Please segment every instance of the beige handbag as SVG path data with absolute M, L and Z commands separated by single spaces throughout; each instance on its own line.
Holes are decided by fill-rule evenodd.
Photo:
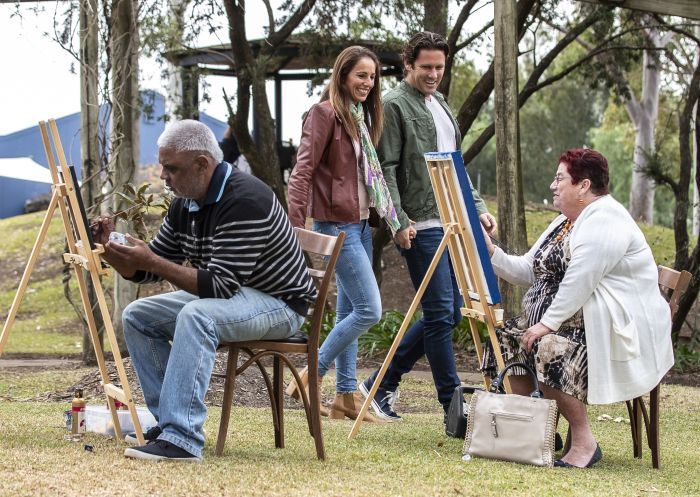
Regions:
M 493 381 L 489 392 L 477 390 L 472 396 L 467 415 L 467 429 L 463 451 L 465 458 L 472 456 L 552 467 L 554 458 L 554 443 L 556 431 L 557 405 L 555 400 L 542 398 L 542 394 L 538 387 L 537 376 L 526 363 L 512 363 L 504 368 Z M 500 393 L 506 372 L 514 366 L 523 367 L 533 379 L 534 389 L 529 397 L 513 394 Z

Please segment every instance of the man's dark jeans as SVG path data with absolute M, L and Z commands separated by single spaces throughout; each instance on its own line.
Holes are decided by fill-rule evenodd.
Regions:
M 385 390 L 396 391 L 403 374 L 409 372 L 420 358 L 425 354 L 428 358 L 439 400 L 446 412 L 454 390 L 460 383 L 455 364 L 452 342 L 452 330 L 461 319 L 462 299 L 449 258 L 447 250 L 445 250 L 421 300 L 423 316 L 407 330 L 391 362 L 381 385 Z M 443 228 L 431 228 L 418 231 L 409 250 L 399 249 L 406 261 L 411 279 L 415 289 L 419 287 L 425 276 L 444 234 Z M 372 379 L 376 378 L 376 371 Z

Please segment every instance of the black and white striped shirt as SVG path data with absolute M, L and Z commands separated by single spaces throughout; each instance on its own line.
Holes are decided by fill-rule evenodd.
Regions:
M 154 253 L 178 264 L 188 261 L 190 265 L 198 270 L 197 280 L 199 298 L 230 298 L 243 286 L 250 287 L 283 300 L 298 313 L 304 315 L 309 302 L 316 296 L 316 290 L 308 273 L 302 252 L 287 216 L 271 189 L 257 178 L 234 169 L 223 161 L 217 167 L 211 180 L 203 206 L 198 206 L 194 200 L 175 198 L 158 233 L 149 246 Z M 159 281 L 159 277 L 153 273 L 139 272 L 131 280 L 140 283 Z

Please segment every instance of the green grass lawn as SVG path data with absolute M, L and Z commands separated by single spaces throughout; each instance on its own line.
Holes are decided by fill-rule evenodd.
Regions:
M 33 270 L 8 341 L 3 353 L 27 353 L 51 356 L 79 356 L 81 352 L 83 328 L 77 314 L 65 296 L 62 282 L 63 256 L 65 249 L 62 223 L 57 210 L 52 221 Z M 0 246 L 0 277 L 0 320 L 4 323 L 14 298 L 44 217 L 44 211 L 0 220 L 0 239 L 4 241 Z M 74 274 L 71 269 L 70 289 L 73 302 L 82 307 Z M 105 291 L 110 291 L 112 276 L 103 279 Z M 107 351 L 109 346 L 105 343 Z
M 206 424 L 207 440 L 203 464 L 153 463 L 138 462 L 123 458 L 124 445 L 109 438 L 89 433 L 81 443 L 64 441 L 63 411 L 66 404 L 0 401 L 0 445 L 2 449 L 0 496 L 114 495 L 195 496 L 204 495 L 269 496 L 501 496 L 508 495 L 531 496 L 677 496 L 700 495 L 698 468 L 700 457 L 700 399 L 695 388 L 664 386 L 661 406 L 662 470 L 652 470 L 648 449 L 641 460 L 633 459 L 628 424 L 594 420 L 602 414 L 627 417 L 624 404 L 591 407 L 590 414 L 594 432 L 603 449 L 604 459 L 591 470 L 549 469 L 489 460 L 461 461 L 462 440 L 445 437 L 436 407 L 429 413 L 406 413 L 401 424 L 364 424 L 356 439 L 347 440 L 351 421 L 323 421 L 327 460 L 319 462 L 301 410 L 289 410 L 285 413 L 286 449 L 274 449 L 270 411 L 258 408 L 234 408 L 224 456 L 218 458 L 212 453 L 221 409 L 212 407 Z M 412 403 L 412 395 L 431 386 L 423 380 L 405 382 L 399 406 Z M 92 453 L 82 449 L 85 443 L 93 445 Z

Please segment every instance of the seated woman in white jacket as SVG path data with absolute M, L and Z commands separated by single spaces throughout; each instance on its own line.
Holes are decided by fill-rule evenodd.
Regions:
M 561 413 L 569 422 L 572 432 L 571 449 L 554 464 L 559 467 L 590 467 L 602 458 L 602 454 L 588 423 L 586 403 L 603 404 L 627 400 L 651 391 L 673 364 L 670 310 L 659 291 L 657 265 L 642 233 L 625 208 L 608 194 L 608 165 L 604 156 L 591 149 L 571 149 L 561 154 L 557 171 L 550 188 L 553 193 L 553 203 L 561 212 L 540 237 L 526 255 L 510 256 L 486 240 L 496 274 L 512 283 L 529 287 L 523 299 L 521 314 L 506 321 L 498 333 L 505 362 L 528 361 L 534 365 L 546 397 L 556 399 Z M 514 393 L 530 394 L 531 383 L 516 369 L 510 378 Z M 487 353 L 483 364 L 485 371 L 495 371 L 494 355 Z

